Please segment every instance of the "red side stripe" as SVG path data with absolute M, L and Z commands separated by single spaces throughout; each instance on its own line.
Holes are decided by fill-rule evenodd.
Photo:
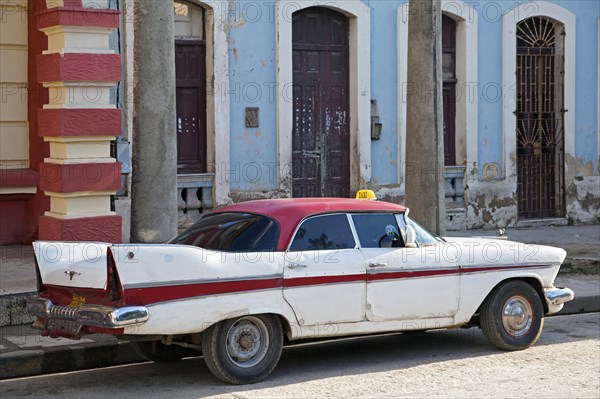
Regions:
M 272 278 L 270 279 L 261 279 L 204 283 L 169 286 L 150 287 L 129 289 L 125 288 L 124 294 L 125 298 L 125 302 L 129 305 L 143 305 L 180 299 L 240 292 L 279 288 L 283 287 L 283 278 Z
M 135 288 L 125 289 L 124 293 L 126 305 L 142 305 L 188 298 L 245 292 L 269 289 L 286 288 L 367 281 L 376 281 L 414 278 L 447 275 L 459 275 L 491 271 L 497 271 L 515 269 L 547 267 L 549 265 L 521 265 L 515 266 L 481 267 L 461 269 L 424 270 L 391 272 L 344 275 L 317 276 L 293 278 L 285 280 L 281 277 L 265 279 L 258 279 L 189 284 L 170 286 Z
M 453 269 L 451 270 L 429 270 L 425 271 L 421 270 L 415 271 L 393 272 L 385 273 L 375 273 L 367 275 L 367 280 L 370 281 L 386 280 L 401 279 L 423 277 L 433 276 L 440 275 L 446 275 L 459 274 L 459 269 Z
M 353 275 L 338 275 L 328 276 L 308 277 L 294 278 L 285 280 L 284 283 L 285 287 L 295 287 L 315 285 L 330 284 L 353 282 L 365 281 L 367 277 L 363 274 L 355 274 Z

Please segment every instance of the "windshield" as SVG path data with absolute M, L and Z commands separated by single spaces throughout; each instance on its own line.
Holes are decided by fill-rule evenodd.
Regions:
M 279 234 L 279 225 L 269 217 L 259 215 L 239 213 L 220 213 L 203 216 L 198 222 L 176 237 L 169 243 L 195 246 L 205 249 L 229 252 L 263 252 L 276 251 Z
M 416 240 L 418 244 L 422 246 L 425 245 L 433 245 L 443 240 L 440 238 L 429 232 L 405 214 L 405 218 L 408 224 L 412 226 L 415 230 L 416 234 Z

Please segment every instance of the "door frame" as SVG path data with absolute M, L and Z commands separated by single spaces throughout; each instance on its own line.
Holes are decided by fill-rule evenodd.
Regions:
M 565 183 L 566 187 L 573 180 L 574 176 L 567 164 L 569 159 L 575 159 L 575 122 L 576 112 L 575 103 L 576 97 L 575 74 L 576 46 L 576 17 L 573 13 L 558 5 L 544 1 L 533 1 L 510 9 L 503 17 L 503 87 L 505 92 L 503 96 L 503 177 L 509 182 L 513 192 L 517 192 L 517 140 L 516 133 L 517 119 L 514 113 L 516 109 L 516 62 L 517 58 L 516 41 L 517 24 L 523 20 L 535 16 L 550 18 L 562 24 L 565 32 L 564 41 L 564 107 L 567 111 L 564 115 L 564 135 Z
M 329 0 L 315 0 L 308 2 L 299 2 L 292 0 L 281 0 L 276 3 L 277 57 L 277 85 L 278 89 L 277 102 L 278 171 L 278 187 L 289 197 L 292 193 L 292 152 L 293 106 L 292 86 L 293 82 L 292 53 L 292 13 L 310 7 L 327 7 L 345 15 L 349 18 L 350 100 L 350 192 L 364 187 L 371 179 L 371 129 L 370 48 L 370 8 L 360 0 L 347 0 L 337 3 L 335 8 Z
M 294 108 L 294 120 L 302 120 L 293 126 L 292 149 L 292 196 L 297 197 L 348 197 L 350 193 L 350 124 L 347 118 L 350 118 L 349 67 L 349 19 L 343 14 L 327 8 L 317 8 L 311 7 L 294 13 L 293 17 L 298 25 L 293 25 L 302 36 L 307 33 L 308 24 L 312 16 L 318 15 L 319 23 L 326 29 L 340 29 L 344 38 L 343 42 L 326 44 L 327 39 L 320 43 L 304 43 L 305 37 L 296 37 L 297 41 L 292 43 L 292 54 L 300 60 L 301 71 L 295 70 L 293 74 L 294 90 L 300 90 L 301 96 L 293 100 L 298 103 Z M 334 53 L 339 55 L 342 60 L 342 71 L 333 72 L 331 65 Z M 307 67 L 310 54 L 317 54 L 319 61 L 319 70 L 311 70 Z M 343 112 L 345 121 L 339 125 L 340 129 L 335 128 L 335 110 L 338 106 Z M 336 97 L 338 101 L 332 101 L 330 95 L 333 83 L 337 87 L 342 87 L 343 95 Z M 310 158 L 318 160 L 315 175 L 311 175 L 305 163 Z M 315 89 L 312 101 L 304 96 L 309 88 Z M 314 186 L 309 182 L 315 177 L 314 192 L 305 186 Z M 315 147 L 309 149 L 304 147 L 307 143 L 314 142 Z M 327 133 L 328 122 L 333 124 L 331 131 Z M 332 112 L 329 122 L 327 109 Z M 307 130 L 306 123 L 314 127 Z M 339 156 L 333 157 L 334 151 Z M 316 41 L 325 39 L 321 37 Z
M 186 2 L 204 8 L 205 41 L 206 47 L 206 75 L 207 88 L 206 92 L 207 132 L 207 149 L 206 154 L 208 174 L 214 174 L 213 198 L 215 207 L 231 204 L 230 189 L 230 176 L 229 172 L 231 160 L 230 145 L 231 118 L 230 99 L 226 89 L 230 86 L 229 69 L 228 25 L 222 21 L 219 13 L 222 8 L 222 3 L 217 0 L 182 0 Z M 130 75 L 133 76 L 133 69 Z

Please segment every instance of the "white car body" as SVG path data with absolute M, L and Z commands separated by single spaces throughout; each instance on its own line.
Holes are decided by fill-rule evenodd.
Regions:
M 89 332 L 111 333 L 122 338 L 151 337 L 170 344 L 173 338 L 200 334 L 218 323 L 254 315 L 275 315 L 281 322 L 283 331 L 289 340 L 322 338 L 397 331 L 413 331 L 478 325 L 478 314 L 485 301 L 510 281 L 523 282 L 535 290 L 532 299 L 523 300 L 518 292 L 505 305 L 503 320 L 508 329 L 542 317 L 532 304 L 538 300 L 545 315 L 556 313 L 574 296 L 569 288 L 557 288 L 552 284 L 567 253 L 559 248 L 519 243 L 500 238 L 449 238 L 419 243 L 412 222 L 406 217 L 407 209 L 395 205 L 368 201 L 358 205 L 347 200 L 324 205 L 315 200 L 300 203 L 269 201 L 268 206 L 240 205 L 226 208 L 215 215 L 234 215 L 238 212 L 271 216 L 277 221 L 280 238 L 272 251 L 227 252 L 190 245 L 166 244 L 130 244 L 35 242 L 34 247 L 42 293 L 29 301 L 29 312 L 39 317 L 36 326 L 49 335 L 77 337 Z M 327 226 L 334 220 L 348 230 L 349 245 L 345 248 L 300 250 L 294 246 L 310 231 L 308 221 Z M 371 215 L 379 215 L 389 223 L 378 244 L 376 239 L 365 245 L 367 232 L 358 228 L 358 221 L 379 220 Z M 389 236 L 389 245 L 402 241 L 403 247 L 381 247 Z M 103 295 L 113 299 L 91 304 L 88 297 L 102 299 Z M 336 241 L 323 232 L 317 241 Z

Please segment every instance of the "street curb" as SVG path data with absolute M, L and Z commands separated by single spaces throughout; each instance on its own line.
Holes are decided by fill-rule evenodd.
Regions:
M 576 296 L 573 300 L 566 303 L 561 311 L 556 315 L 563 315 L 585 313 L 600 312 L 600 295 L 595 296 L 577 297 Z
M 83 346 L 71 345 L 51 348 L 44 350 L 39 349 L 16 351 L 0 355 L 0 380 L 5 379 L 73 371 L 120 365 L 124 364 L 144 362 L 128 342 L 116 342 L 100 342 Z

